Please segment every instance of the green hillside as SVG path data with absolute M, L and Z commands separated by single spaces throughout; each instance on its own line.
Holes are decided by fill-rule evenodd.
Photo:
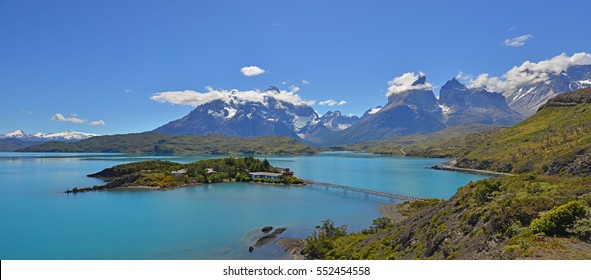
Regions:
M 560 174 L 591 175 L 591 88 L 561 95 L 551 100 L 533 116 L 518 124 L 486 139 L 475 149 L 457 161 L 459 167 L 490 170 L 501 172 L 521 173 L 534 172 L 555 175 Z
M 351 144 L 343 146 L 342 149 L 351 151 L 375 153 L 380 154 L 403 155 L 415 157 L 440 157 L 455 158 L 463 156 L 473 149 L 477 147 L 482 143 L 484 139 L 488 138 L 493 134 L 505 128 L 495 125 L 469 124 L 454 126 L 433 133 L 425 134 L 417 134 L 390 138 L 390 139 Z
M 314 235 L 308 238 L 308 257 L 326 259 L 591 259 L 591 220 L 588 212 L 591 205 L 591 179 L 578 177 L 564 178 L 552 176 L 529 177 L 525 175 L 483 180 L 463 186 L 450 200 L 433 205 L 433 203 L 415 206 L 418 202 L 411 203 L 410 207 L 427 208 L 395 224 L 384 222 L 384 218 L 375 221 L 372 227 L 359 233 L 345 234 L 336 237 L 328 238 L 321 234 Z M 409 207 L 408 203 L 398 207 Z
M 451 199 L 437 203 L 438 201 L 405 203 L 398 206 L 400 214 L 408 214 L 401 222 L 393 223 L 386 218 L 376 219 L 370 228 L 357 233 L 348 233 L 326 220 L 308 239 L 304 250 L 308 258 L 333 259 L 591 259 L 591 98 L 591 88 L 561 95 L 551 100 L 534 115 L 516 126 L 482 134 L 476 142 L 476 147 L 458 160 L 462 167 L 474 168 L 516 173 L 516 176 L 483 180 L 461 187 Z M 447 140 L 434 145 L 448 145 Z
M 289 137 L 279 137 L 271 136 L 248 138 L 242 138 L 219 135 L 170 135 L 148 132 L 145 133 L 128 134 L 92 137 L 81 141 L 72 143 L 56 142 L 49 142 L 17 150 L 21 152 L 107 152 L 135 154 L 149 154 L 160 155 L 183 154 L 297 154 L 312 154 L 317 153 L 318 149 L 301 143 Z
M 15 150 L 20 149 L 41 143 L 40 141 L 25 141 L 18 139 L 9 138 L 7 139 L 0 139 L 0 152 L 11 152 Z

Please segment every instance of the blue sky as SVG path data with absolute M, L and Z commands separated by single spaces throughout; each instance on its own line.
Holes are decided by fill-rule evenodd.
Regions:
M 361 114 L 370 107 L 385 104 L 389 81 L 408 72 L 424 72 L 435 90 L 460 72 L 475 75 L 482 73 L 498 76 L 527 60 L 540 61 L 565 53 L 591 52 L 588 13 L 591 9 L 589 1 L 263 1 L 43 1 L 0 0 L 0 83 L 1 105 L 0 134 L 21 128 L 27 132 L 56 132 L 68 129 L 103 134 L 138 132 L 150 130 L 187 114 L 192 108 L 153 101 L 149 98 L 160 92 L 190 90 L 206 92 L 205 87 L 242 90 L 265 89 L 272 84 L 288 91 L 292 85 L 301 89 L 296 93 L 304 100 L 316 100 L 314 108 L 321 113 L 331 110 L 339 110 L 346 114 Z M 245 66 L 257 66 L 266 71 L 262 75 L 247 77 L 239 71 Z M 318 103 L 330 99 L 347 103 L 330 107 Z

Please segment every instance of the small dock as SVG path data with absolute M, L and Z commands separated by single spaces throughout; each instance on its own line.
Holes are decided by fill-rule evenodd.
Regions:
M 305 185 L 316 185 L 323 186 L 331 188 L 340 189 L 347 191 L 359 192 L 365 194 L 378 196 L 385 197 L 393 199 L 398 199 L 410 201 L 421 201 L 425 199 L 420 198 L 391 193 L 372 190 L 341 185 L 323 182 L 314 181 L 308 180 L 304 180 Z

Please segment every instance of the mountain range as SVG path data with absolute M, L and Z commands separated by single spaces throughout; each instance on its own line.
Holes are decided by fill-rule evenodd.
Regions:
M 591 65 L 573 65 L 558 73 L 552 72 L 542 72 L 539 77 L 532 82 L 523 84 L 516 87 L 509 88 L 502 93 L 505 97 L 510 107 L 524 116 L 530 116 L 534 114 L 540 106 L 544 104 L 546 101 L 563 93 L 581 89 L 591 86 Z M 518 75 L 528 75 L 531 71 L 527 69 L 519 71 Z
M 477 88 L 469 89 L 455 78 L 446 83 L 440 90 L 439 106 L 442 108 L 442 112 L 445 124 L 449 126 L 455 126 L 471 122 L 483 124 L 497 124 L 509 126 L 517 123 L 523 120 L 523 116 L 510 108 L 502 94 L 494 92 L 490 92 L 482 88 Z
M 503 87 L 492 88 L 484 84 L 475 87 L 472 81 L 464 81 L 461 77 L 452 78 L 441 87 L 438 98 L 424 74 L 413 76 L 414 80 L 409 83 L 392 86 L 393 91 L 388 93 L 387 103 L 382 106 L 368 109 L 362 117 L 344 115 L 338 111 L 330 111 L 320 116 L 309 104 L 301 102 L 297 103 L 274 98 L 274 93 L 280 93 L 276 87 L 271 87 L 263 93 L 264 99 L 256 100 L 243 100 L 237 94 L 225 99 L 214 100 L 197 106 L 186 116 L 157 128 L 154 132 L 170 134 L 221 134 L 241 137 L 272 136 L 288 136 L 309 144 L 322 145 L 335 145 L 376 140 L 419 133 L 430 133 L 454 126 L 470 123 L 510 126 L 514 125 L 536 112 L 538 108 L 548 100 L 562 93 L 591 86 L 591 65 L 572 65 L 560 68 L 565 70 L 557 71 L 555 67 L 546 67 L 541 63 L 531 66 L 526 62 L 523 66 L 513 68 L 504 75 L 518 77 L 504 81 Z
M 28 134 L 21 130 L 16 130 L 5 134 L 0 134 L 0 139 L 18 139 L 24 141 L 77 141 L 85 139 L 96 136 L 100 136 L 97 134 L 93 134 L 89 133 L 79 132 L 68 130 L 63 132 L 55 133 L 43 133 L 39 132 L 32 134 Z
M 361 117 L 343 114 L 339 111 L 330 111 L 321 116 L 308 102 L 300 100 L 294 93 L 287 93 L 273 86 L 262 92 L 218 92 L 221 97 L 197 103 L 191 112 L 182 118 L 172 121 L 153 130 L 158 133 L 174 135 L 209 135 L 218 134 L 237 137 L 287 136 L 310 145 L 330 146 L 386 139 L 414 134 L 428 134 L 451 127 L 469 124 L 512 126 L 536 112 L 546 101 L 563 93 L 591 86 L 591 65 L 573 64 L 569 66 L 548 67 L 546 61 L 537 64 L 528 62 L 507 72 L 498 87 L 465 79 L 460 75 L 448 81 L 441 87 L 438 98 L 424 74 L 405 73 L 405 81 L 393 80 L 387 94 L 387 102 L 383 105 L 368 109 Z M 59 133 L 42 133 L 28 134 L 18 130 L 1 136 L 0 141 L 8 139 L 13 143 L 17 140 L 28 141 L 76 141 L 97 135 L 70 131 Z
M 91 137 L 98 136 L 98 134 L 70 131 L 70 130 L 58 133 L 40 133 L 28 134 L 21 130 L 16 130 L 5 134 L 0 134 L 0 152 L 8 152 L 27 147 L 52 141 L 71 142 L 87 139 Z
M 242 137 L 271 136 L 289 136 L 309 143 L 321 145 L 332 145 L 383 139 L 395 136 L 433 132 L 452 126 L 470 123 L 512 125 L 524 119 L 520 114 L 510 109 L 503 96 L 499 93 L 489 92 L 483 89 L 469 89 L 455 78 L 449 81 L 442 87 L 441 97 L 437 99 L 425 75 L 419 75 L 408 89 L 390 95 L 385 105 L 369 109 L 362 117 L 344 115 L 339 111 L 329 111 L 321 117 L 309 104 L 301 103 L 297 104 L 274 98 L 274 92 L 280 92 L 276 87 L 270 87 L 264 94 L 264 100 L 243 100 L 236 94 L 224 100 L 215 100 L 199 105 L 186 116 L 157 128 L 154 132 L 169 134 L 221 134 Z
M 185 117 L 168 123 L 154 130 L 154 132 L 169 134 L 198 134 L 202 135 L 211 134 L 222 134 L 230 136 L 248 137 L 265 136 L 289 136 L 296 139 L 306 139 L 307 135 L 313 134 L 317 130 L 329 130 L 321 122 L 319 116 L 313 108 L 306 104 L 298 104 L 275 98 L 274 94 L 280 91 L 275 87 L 271 87 L 265 91 L 266 95 L 259 100 L 246 99 L 234 94 L 226 100 L 215 100 L 196 107 Z

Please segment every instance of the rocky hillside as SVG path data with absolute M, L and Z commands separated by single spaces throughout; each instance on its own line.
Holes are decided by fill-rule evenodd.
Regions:
M 488 134 L 477 148 L 457 161 L 463 167 L 516 173 L 512 176 L 477 181 L 460 188 L 450 200 L 438 202 L 422 201 L 398 205 L 399 212 L 408 214 L 405 219 L 394 224 L 377 219 L 369 229 L 358 233 L 341 235 L 329 238 L 322 234 L 313 235 L 307 239 L 308 244 L 305 251 L 310 258 L 336 259 L 591 259 L 591 102 L 591 89 L 584 89 L 562 95 L 551 100 L 533 116 L 518 125 Z
M 320 120 L 323 125 L 329 129 L 336 131 L 341 131 L 348 128 L 352 125 L 358 122 L 360 118 L 356 116 L 347 116 L 343 115 L 340 111 L 329 111 L 323 115 Z
M 358 122 L 342 132 L 336 143 L 349 143 L 376 140 L 417 133 L 428 133 L 444 129 L 446 126 L 442 121 L 441 109 L 431 87 L 427 82 L 425 76 L 421 75 L 414 81 L 409 89 L 391 94 L 388 98 L 388 102 L 385 106 L 363 118 Z
M 481 88 L 468 88 L 455 78 L 443 85 L 440 91 L 439 103 L 442 108 L 445 124 L 451 126 L 469 123 L 513 125 L 525 119 L 520 114 L 510 109 L 504 97 L 500 93 L 490 92 Z
M 591 89 L 588 88 L 564 94 L 549 100 L 536 114 L 515 126 L 505 130 L 483 142 L 480 146 L 462 158 L 458 160 L 458 166 L 466 168 L 482 169 L 503 172 L 517 173 L 534 172 L 552 175 L 562 174 L 579 175 L 591 175 L 591 102 Z
M 379 220 L 369 229 L 361 232 L 324 241 L 325 249 L 320 257 L 326 259 L 591 259 L 591 222 L 588 212 L 591 205 L 591 181 L 586 178 L 561 178 L 550 176 L 518 176 L 478 181 L 461 188 L 451 199 L 437 204 L 421 202 L 399 205 L 400 210 L 416 208 L 409 217 L 396 224 L 386 224 Z

